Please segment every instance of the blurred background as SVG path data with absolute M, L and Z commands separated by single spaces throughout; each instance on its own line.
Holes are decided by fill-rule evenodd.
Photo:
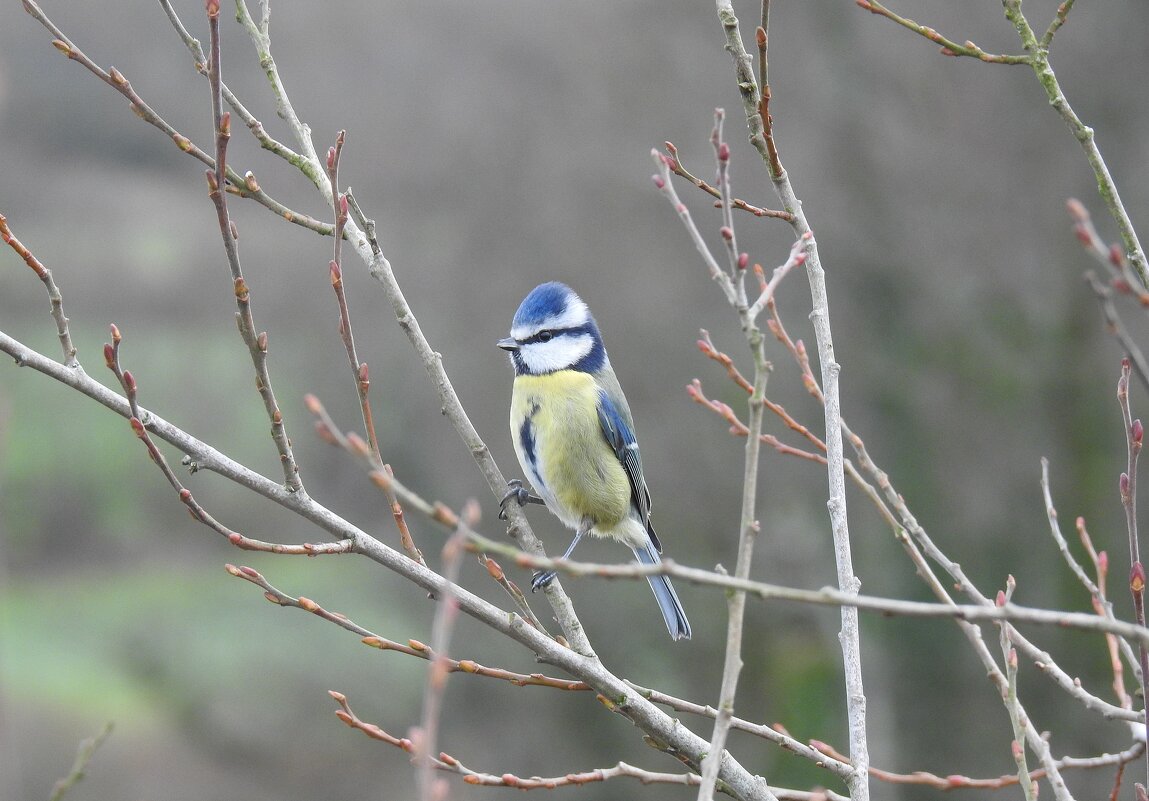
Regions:
M 767 175 L 743 137 L 739 96 L 712 3 L 657 0 L 624 3 L 431 2 L 277 4 L 272 19 L 273 55 L 321 153 L 346 128 L 342 175 L 370 216 L 413 309 L 480 432 L 509 476 L 518 473 L 507 431 L 511 370 L 495 346 L 524 293 L 543 279 L 570 282 L 594 309 L 636 416 L 658 528 L 670 557 L 690 565 L 734 567 L 743 443 L 684 392 L 691 379 L 741 412 L 745 399 L 694 346 L 701 327 L 749 370 L 738 326 L 666 201 L 652 186 L 649 150 L 671 139 L 696 175 L 714 175 L 708 138 L 715 106 L 729 109 L 735 194 L 776 207 Z M 1089 603 L 1050 542 L 1039 486 L 1039 458 L 1049 457 L 1055 498 L 1068 535 L 1078 514 L 1113 557 L 1112 597 L 1128 618 L 1126 543 L 1116 484 L 1126 456 L 1114 390 L 1121 350 L 1105 333 L 1063 205 L 1073 195 L 1092 207 L 1104 237 L 1115 238 L 1084 156 L 1027 68 L 941 57 L 933 44 L 845 2 L 774 3 L 769 50 L 777 143 L 817 236 L 827 276 L 845 414 L 929 533 L 989 595 L 1015 574 L 1019 603 L 1087 611 Z M 400 736 L 419 720 L 425 663 L 364 648 L 355 637 L 306 614 L 274 607 L 222 569 L 227 561 L 254 566 L 286 593 L 307 596 L 392 640 L 428 639 L 434 607 L 418 589 L 358 558 L 295 559 L 239 552 L 190 519 L 121 420 L 44 376 L 0 366 L 0 799 L 41 799 L 70 767 L 78 742 L 111 719 L 117 726 L 71 799 L 412 798 L 408 757 L 342 726 L 326 690 L 344 691 L 359 715 Z M 231 284 L 200 165 L 132 114 L 121 97 L 51 47 L 51 36 L 12 2 L 0 33 L 0 211 L 60 282 L 82 364 L 108 384 L 99 349 L 115 321 L 144 405 L 268 476 L 279 472 L 247 355 L 235 331 Z M 250 203 L 231 202 L 258 328 L 269 331 L 274 383 L 311 495 L 390 544 L 397 541 L 386 505 L 352 461 L 316 439 L 301 396 L 315 392 L 346 429 L 359 424 L 327 273 L 331 243 Z M 888 770 L 995 776 L 1012 772 L 1008 716 L 953 623 L 863 617 L 872 763 Z M 455 675 L 449 683 L 440 747 L 477 770 L 551 776 L 628 762 L 656 770 L 677 769 L 591 698 Z M 495 505 L 376 284 L 350 258 L 345 271 L 360 353 L 368 362 L 384 455 L 409 487 L 458 508 L 472 496 L 485 505 L 484 533 L 502 536 Z M 1140 91 L 1149 61 L 1141 36 L 1147 12 L 1136 3 L 1078 6 L 1053 45 L 1053 64 L 1078 114 L 1093 127 L 1134 221 L 1149 209 L 1149 143 Z M 738 714 L 846 748 L 837 610 L 751 602 Z M 645 585 L 566 581 L 599 654 L 619 676 L 703 703 L 716 703 L 726 622 L 723 595 L 679 584 L 696 636 L 672 645 Z M 78 4 L 47 0 L 46 11 L 97 64 L 117 67 L 175 128 L 210 150 L 209 91 L 157 4 L 131 0 Z M 821 467 L 765 451 L 755 578 L 810 588 L 836 583 Z M 1034 726 L 1051 732 L 1054 753 L 1084 756 L 1128 747 L 1128 728 L 1082 711 L 1027 665 L 1020 687 Z M 858 574 L 867 593 L 927 600 L 926 591 L 875 509 L 851 486 L 850 522 Z M 213 476 L 197 473 L 187 484 L 220 521 L 256 539 L 295 542 L 321 540 L 320 532 Z M 58 359 L 44 288 L 9 249 L 0 250 L 0 330 Z M 905 0 L 896 10 L 995 53 L 1020 51 L 998 1 Z M 224 79 L 276 137 L 289 142 L 250 44 L 224 10 Z M 326 219 L 330 210 L 307 183 L 236 129 L 230 162 L 295 209 Z M 1028 632 L 1090 690 L 1109 699 L 1111 679 L 1102 638 L 1036 628 Z M 749 736 L 733 734 L 733 753 L 774 784 L 810 788 L 831 777 Z M 541 669 L 529 654 L 462 619 L 452 654 L 526 673 Z M 783 350 L 773 343 L 769 395 L 819 433 L 822 419 Z M 738 216 L 739 244 L 768 269 L 785 260 L 792 238 L 785 223 Z M 791 333 L 813 346 L 807 283 L 797 271 L 783 284 L 778 303 Z M 623 781 L 579 789 L 581 799 L 664 798 L 677 792 Z M 678 189 L 713 243 L 720 223 L 704 194 Z M 1109 792 L 1113 770 L 1068 775 L 1082 798 Z M 502 592 L 468 559 L 462 583 L 504 607 Z M 412 517 L 415 538 L 437 566 L 444 532 Z M 557 521 L 535 508 L 535 530 L 557 551 L 569 540 Z M 207 43 L 201 1 L 178 0 L 186 26 Z M 1053 16 L 1056 0 L 1028 0 L 1024 9 L 1041 31 Z M 583 559 L 624 561 L 617 546 L 588 543 Z M 884 798 L 929 798 L 936 790 L 880 785 Z M 749 40 L 759 7 L 737 5 Z M 490 797 L 451 779 L 453 799 Z M 1135 415 L 1146 408 L 1142 387 L 1133 387 Z M 682 718 L 706 737 L 710 721 Z M 768 430 L 798 445 L 776 419 Z

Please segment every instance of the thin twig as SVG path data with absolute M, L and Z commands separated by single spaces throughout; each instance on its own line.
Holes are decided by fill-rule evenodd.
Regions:
M 691 173 L 682 163 L 678 148 L 671 141 L 666 141 L 663 146 L 669 155 L 668 166 L 671 172 L 687 180 L 716 199 L 715 207 L 721 207 L 721 192 L 711 184 Z M 756 206 L 738 198 L 730 198 L 732 208 L 747 212 L 758 217 L 769 217 L 789 221 L 792 216 L 787 212 L 768 209 Z
M 441 752 L 437 758 L 428 759 L 428 763 L 433 769 L 459 775 L 464 783 L 472 785 L 505 787 L 523 790 L 541 789 L 549 790 L 565 786 L 580 786 L 621 777 L 635 778 L 644 784 L 666 784 L 689 785 L 697 784 L 699 780 L 696 774 L 673 774 L 649 772 L 620 762 L 614 768 L 602 769 L 580 773 L 570 773 L 559 777 L 549 778 L 536 777 L 522 778 L 510 773 L 492 774 L 473 770 L 451 755 Z M 395 737 L 376 725 L 361 720 L 350 707 L 345 695 L 335 691 L 328 691 L 340 706 L 335 715 L 350 727 L 359 730 L 369 737 L 405 751 L 419 759 L 419 746 L 410 739 Z
M 400 643 L 381 636 L 359 625 L 343 614 L 327 610 L 313 600 L 305 597 L 294 597 L 276 588 L 262 574 L 250 567 L 227 564 L 225 568 L 229 574 L 253 584 L 264 590 L 264 597 L 270 602 L 282 607 L 299 609 L 317 616 L 361 637 L 364 644 L 382 651 L 392 651 L 430 661 L 436 655 L 432 648 L 416 640 Z M 585 682 L 556 678 L 537 673 L 525 674 L 485 666 L 468 659 L 457 660 L 446 658 L 445 662 L 450 672 L 458 672 L 500 680 L 515 686 L 535 686 L 568 691 L 586 691 L 591 689 Z
M 62 350 L 64 365 L 70 368 L 82 369 L 77 358 L 77 350 L 71 339 L 68 318 L 64 315 L 62 295 L 53 277 L 51 270 L 44 266 L 37 257 L 12 234 L 4 215 L 0 213 L 0 240 L 9 245 L 37 276 L 44 285 L 50 303 L 51 315 L 56 324 L 58 336 Z
M 225 252 L 233 280 L 239 330 L 251 358 L 256 375 L 256 385 L 271 423 L 271 436 L 279 454 L 286 487 L 291 491 L 302 491 L 303 485 L 283 417 L 273 390 L 267 361 L 268 339 L 266 332 L 257 333 L 251 308 L 250 287 L 243 275 L 238 252 L 237 232 L 228 212 L 226 194 L 223 189 L 226 178 L 226 156 L 230 135 L 230 113 L 222 110 L 220 37 L 219 30 L 219 0 L 207 0 L 206 6 L 209 25 L 209 84 L 211 88 L 211 108 L 216 139 L 215 168 L 207 172 L 209 195 L 215 207 Z
M 436 751 L 448 675 L 451 661 L 447 655 L 458 614 L 458 606 L 453 593 L 449 590 L 439 598 L 432 626 L 431 646 L 434 657 L 430 659 L 423 696 L 423 710 L 421 728 L 416 739 L 417 747 L 417 781 L 422 801 L 434 801 L 445 796 L 445 788 L 437 788 L 434 780 L 432 759 Z M 478 524 L 481 516 L 477 502 L 471 499 L 460 516 L 460 525 L 443 546 L 440 572 L 447 580 L 449 588 L 456 584 L 461 569 L 466 532 Z
M 89 58 L 55 25 L 34 0 L 24 0 L 24 9 L 54 36 L 53 46 L 68 58 L 80 64 L 127 99 L 133 112 L 143 120 L 168 136 L 180 150 L 198 160 L 210 169 L 215 170 L 215 159 L 174 128 L 137 94 L 127 79 L 115 67 L 105 71 Z M 263 191 L 250 171 L 242 175 L 229 167 L 226 174 L 226 191 L 255 201 L 289 222 L 325 235 L 331 235 L 331 226 L 287 207 Z M 207 64 L 206 58 L 200 63 Z
M 811 238 L 806 244 L 806 271 L 811 293 L 811 319 L 815 329 L 825 402 L 824 409 L 828 488 L 828 508 L 833 537 L 839 586 L 845 594 L 857 593 L 861 582 L 854 573 L 848 524 L 841 414 L 838 381 L 840 368 L 834 353 L 825 276 L 816 242 Z M 737 85 L 742 98 L 749 137 L 767 168 L 783 209 L 793 214 L 791 225 L 797 239 L 805 237 L 812 229 L 772 143 L 768 141 L 761 96 L 750 55 L 746 50 L 731 0 L 717 0 L 717 13 L 726 37 L 727 49 L 732 58 Z M 840 635 L 844 671 L 846 704 L 851 754 L 856 771 L 848 784 L 853 801 L 869 801 L 868 767 L 869 755 L 866 731 L 866 701 L 862 676 L 860 638 L 857 608 L 843 605 Z
M 80 744 L 76 757 L 68 775 L 58 780 L 54 785 L 50 795 L 48 801 L 59 801 L 76 784 L 84 778 L 87 769 L 96 751 L 112 732 L 113 728 L 113 722 L 107 722 L 102 729 L 93 736 L 84 740 Z
M 765 392 L 771 367 L 765 355 L 764 338 L 747 303 L 744 275 L 748 258 L 738 252 L 730 198 L 730 148 L 723 136 L 724 112 L 717 110 L 712 140 L 717 164 L 717 180 L 720 191 L 722 225 L 720 232 L 727 252 L 730 280 L 735 289 L 734 309 L 739 313 L 754 362 L 752 391 L 748 399 L 747 441 L 745 446 L 738 546 L 734 576 L 745 580 L 749 575 L 754 548 L 760 528 L 757 518 L 757 491 Z M 702 764 L 702 780 L 698 795 L 699 801 L 710 801 L 713 797 L 733 715 L 738 683 L 743 664 L 742 651 L 746 597 L 742 592 L 727 593 L 728 616 L 722 677 L 716 716 L 707 754 Z
M 907 785 L 919 785 L 945 791 L 960 789 L 1000 789 L 1016 785 L 1020 782 L 1017 774 L 1008 774 L 993 778 L 973 778 L 959 774 L 941 776 L 925 771 L 917 771 L 908 774 L 889 771 L 871 767 L 870 773 L 876 779 L 890 784 Z M 1135 742 L 1127 749 L 1117 753 L 1086 757 L 1062 757 L 1056 760 L 1058 769 L 1092 769 L 1117 766 L 1119 772 L 1126 765 L 1142 756 L 1146 744 L 1142 742 Z M 815 741 L 813 746 L 828 756 L 840 759 L 846 758 L 825 742 Z M 1046 777 L 1046 770 L 1038 768 L 1029 773 L 1028 779 L 1033 781 Z
M 1140 558 L 1136 505 L 1137 467 L 1143 440 L 1143 425 L 1140 420 L 1132 417 L 1129 395 L 1130 360 L 1122 359 L 1121 371 L 1117 389 L 1117 397 L 1125 427 L 1127 446 L 1127 470 L 1119 477 L 1119 491 L 1126 518 L 1130 557 L 1130 572 L 1129 585 L 1134 604 L 1135 616 L 1138 625 L 1146 626 L 1145 596 L 1146 574 Z M 1146 689 L 1149 678 L 1149 647 L 1142 641 L 1139 651 L 1142 699 L 1149 699 Z M 1149 732 L 1149 701 L 1144 708 L 1144 721 Z M 1147 749 L 1146 760 L 1147 777 L 1149 777 L 1149 749 Z
M 1015 29 L 1030 59 L 1030 63 L 1047 96 L 1049 103 L 1069 127 L 1074 137 L 1081 146 L 1093 171 L 1100 195 L 1113 219 L 1117 224 L 1128 259 L 1142 286 L 1149 289 L 1149 265 L 1133 224 L 1123 204 L 1117 186 L 1095 141 L 1094 131 L 1080 119 L 1070 105 L 1050 64 L 1048 48 L 1040 42 L 1022 11 L 1021 0 L 1003 0 L 1005 15 Z M 1048 30 L 1046 36 L 1053 37 Z
M 888 19 L 939 45 L 941 54 L 948 56 L 967 56 L 989 63 L 1012 64 L 1031 64 L 1031 55 L 994 54 L 986 52 L 971 41 L 960 44 L 943 36 L 934 29 L 917 23 L 914 20 L 902 17 L 884 6 L 877 0 L 855 0 L 858 6 L 865 10 Z
M 305 160 L 286 145 L 276 140 L 268 134 L 260 121 L 253 116 L 250 112 L 232 92 L 225 83 L 221 81 L 221 88 L 224 100 L 241 119 L 264 149 L 275 154 L 297 168 L 301 168 Z M 206 78 L 208 74 L 208 59 L 199 41 L 193 37 L 183 24 L 170 0 L 160 0 L 160 4 L 180 38 L 192 55 L 197 72 Z
M 1037 801 L 1037 783 L 1029 779 L 1030 772 L 1025 752 L 1025 731 L 1029 726 L 1029 721 L 1019 701 L 1017 688 L 1018 664 L 1017 652 L 1010 641 L 1008 627 L 1002 626 L 999 631 L 999 642 L 1003 653 L 1006 669 L 1007 689 L 1002 699 L 1010 719 L 1013 735 L 1011 746 L 1011 752 L 1017 767 L 1017 776 L 1026 801 Z M 1000 603 L 1004 605 L 1010 601 L 1016 586 L 1015 578 L 1011 574 L 1007 580 L 1006 589 L 999 596 Z

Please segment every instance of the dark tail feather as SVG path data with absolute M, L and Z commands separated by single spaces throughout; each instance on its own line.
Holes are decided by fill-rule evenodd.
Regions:
M 647 577 L 651 588 L 655 596 L 670 634 L 674 640 L 690 638 L 692 633 L 690 624 L 668 576 L 664 575 L 651 575 Z M 643 547 L 634 549 L 634 554 L 640 563 L 648 565 L 660 564 L 661 560 L 652 542 Z

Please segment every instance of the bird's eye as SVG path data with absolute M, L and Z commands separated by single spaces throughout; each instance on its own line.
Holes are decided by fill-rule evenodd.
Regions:
M 539 341 L 543 342 L 547 342 L 551 340 L 554 336 L 553 332 L 548 330 L 540 331 L 537 336 Z

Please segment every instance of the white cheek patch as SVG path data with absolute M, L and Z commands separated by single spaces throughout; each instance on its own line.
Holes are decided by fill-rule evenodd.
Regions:
M 521 347 L 519 354 L 531 374 L 542 374 L 570 368 L 590 354 L 594 344 L 592 337 L 588 332 L 574 336 L 561 335 L 547 342 L 534 342 Z

